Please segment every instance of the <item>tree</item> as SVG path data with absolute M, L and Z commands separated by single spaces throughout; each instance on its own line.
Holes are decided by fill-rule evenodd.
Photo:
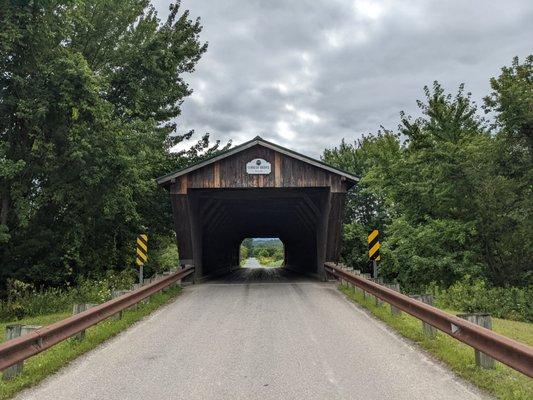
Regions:
M 169 149 L 179 141 L 190 139 L 192 132 L 182 135 L 176 134 L 176 123 L 182 101 L 192 92 L 184 80 L 184 74 L 190 73 L 208 46 L 198 39 L 202 28 L 198 20 L 191 20 L 187 11 L 181 11 L 179 2 L 171 5 L 168 19 L 161 24 L 148 0 L 130 0 L 109 3 L 102 0 L 89 2 L 60 0 L 15 2 L 5 0 L 0 3 L 0 236 L 1 284 L 8 276 L 44 284 L 61 284 L 79 275 L 132 265 L 134 237 L 141 232 L 149 231 L 151 249 L 168 241 L 162 239 L 171 235 L 170 206 L 165 191 L 157 187 L 153 178 L 197 159 L 200 151 L 207 150 L 207 156 L 219 150 L 217 144 L 210 146 L 206 135 L 187 153 L 169 154 Z
M 514 58 L 510 67 L 503 67 L 501 75 L 497 78 L 492 78 L 490 82 L 493 92 L 484 98 L 484 108 L 486 113 L 495 113 L 494 128 L 498 129 L 500 134 L 516 145 L 528 149 L 530 158 L 533 151 L 533 55 L 529 55 L 521 65 L 517 56 Z
M 386 199 L 381 182 L 376 183 L 385 176 L 377 172 L 377 168 L 388 170 L 400 155 L 401 150 L 399 136 L 385 129 L 376 135 L 367 135 L 352 144 L 342 141 L 339 147 L 325 150 L 322 157 L 323 161 L 361 177 L 361 181 L 351 190 L 347 194 L 344 221 L 344 240 L 341 257 L 344 263 L 355 265 L 362 269 L 370 270 L 367 254 L 367 235 L 374 229 L 383 230 L 390 220 L 390 215 L 385 203 Z
M 512 67 L 503 69 L 500 77 L 490 82 L 494 91 L 485 101 L 485 109 L 494 115 L 494 123 L 490 124 L 478 115 L 477 108 L 461 84 L 456 95 L 447 94 L 439 83 L 435 82 L 432 88 L 424 87 L 425 99 L 418 102 L 422 116 L 414 119 L 401 112 L 401 122 L 397 134 L 387 131 L 365 137 L 354 145 L 348 145 L 343 141 L 339 148 L 324 151 L 324 161 L 361 176 L 361 181 L 348 197 L 347 217 L 344 227 L 345 246 L 342 253 L 344 261 L 360 268 L 366 268 L 366 234 L 376 227 L 382 231 L 382 252 L 381 273 L 386 279 L 398 279 L 407 290 L 421 290 L 432 282 L 444 287 L 467 277 L 483 279 L 496 286 L 514 285 L 526 286 L 532 282 L 532 242 L 531 161 L 529 140 L 531 101 L 531 56 L 523 66 L 515 59 Z
M 252 257 L 254 256 L 253 247 L 253 239 L 251 238 L 245 238 L 242 243 L 242 247 L 246 248 L 246 257 Z

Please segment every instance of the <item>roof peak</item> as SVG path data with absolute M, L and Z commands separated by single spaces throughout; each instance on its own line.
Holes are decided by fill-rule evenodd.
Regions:
M 158 184 L 164 184 L 179 176 L 183 175 L 210 164 L 259 144 L 262 146 L 281 153 L 304 162 L 314 165 L 314 166 L 342 176 L 355 183 L 359 180 L 359 178 L 347 172 L 331 166 L 320 160 L 317 160 L 281 146 L 266 140 L 257 135 L 255 138 L 227 150 L 221 153 L 213 155 L 209 158 L 177 171 L 170 173 L 158 178 L 157 179 Z

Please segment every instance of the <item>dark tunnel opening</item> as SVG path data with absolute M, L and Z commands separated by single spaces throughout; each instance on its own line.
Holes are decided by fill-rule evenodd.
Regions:
M 318 263 L 320 249 L 316 244 L 323 224 L 322 217 L 322 210 L 328 198 L 327 188 L 270 189 L 258 188 L 254 189 L 198 190 L 191 194 L 198 206 L 200 219 L 201 233 L 202 275 L 207 278 L 225 273 L 240 267 L 240 245 L 245 238 L 260 237 L 277 237 L 284 243 L 284 266 L 288 269 L 310 275 L 317 275 L 319 267 Z

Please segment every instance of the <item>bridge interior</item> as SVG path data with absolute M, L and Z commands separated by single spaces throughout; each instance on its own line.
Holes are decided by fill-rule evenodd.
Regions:
M 244 267 L 235 269 L 228 273 L 214 278 L 208 281 L 211 283 L 238 284 L 253 284 L 276 283 L 289 283 L 308 282 L 315 281 L 315 279 L 306 275 L 284 267 L 266 267 L 260 266 L 257 260 L 253 259 L 248 259 Z
M 255 189 L 245 189 L 221 190 L 217 189 L 201 190 L 193 194 L 199 203 L 199 215 L 202 234 L 202 267 L 205 275 L 216 273 L 219 269 L 228 270 L 239 265 L 239 248 L 242 240 L 248 237 L 279 237 L 285 247 L 285 264 L 287 268 L 316 275 L 317 269 L 317 236 L 323 222 L 321 217 L 328 198 L 328 191 L 324 188 L 289 189 L 275 188 L 257 188 Z

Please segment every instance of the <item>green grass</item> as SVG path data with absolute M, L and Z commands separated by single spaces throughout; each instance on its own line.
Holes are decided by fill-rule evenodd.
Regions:
M 259 257 L 258 260 L 260 264 L 264 267 L 280 267 L 283 263 L 284 259 L 276 259 L 273 257 Z
M 490 370 L 480 368 L 475 365 L 474 352 L 472 348 L 441 332 L 438 333 L 436 339 L 431 339 L 424 336 L 421 325 L 421 321 L 405 313 L 400 316 L 392 316 L 389 307 L 386 303 L 382 306 L 376 306 L 373 298 L 364 298 L 362 293 L 342 284 L 339 289 L 349 298 L 371 312 L 375 316 L 389 325 L 403 336 L 413 341 L 425 349 L 432 355 L 446 364 L 458 375 L 500 399 L 517 400 L 528 400 L 533 399 L 533 380 L 522 374 L 498 362 L 495 368 Z M 529 345 L 533 345 L 533 324 L 499 319 L 494 318 L 493 323 L 494 331 Z
M 78 342 L 71 339 L 66 340 L 51 348 L 25 361 L 23 374 L 10 381 L 0 381 L 0 400 L 9 399 L 21 390 L 35 385 L 48 376 L 54 373 L 79 356 L 94 348 L 103 342 L 119 333 L 144 317 L 162 305 L 167 303 L 181 292 L 181 287 L 174 287 L 163 293 L 159 293 L 151 297 L 150 301 L 143 304 L 139 304 L 137 309 L 125 311 L 121 320 L 108 319 L 86 330 L 86 339 Z M 34 325 L 47 325 L 69 316 L 69 314 L 60 313 L 23 319 L 15 322 Z M 10 323 L 0 323 L 0 329 L 1 339 L 5 338 L 5 326 Z

